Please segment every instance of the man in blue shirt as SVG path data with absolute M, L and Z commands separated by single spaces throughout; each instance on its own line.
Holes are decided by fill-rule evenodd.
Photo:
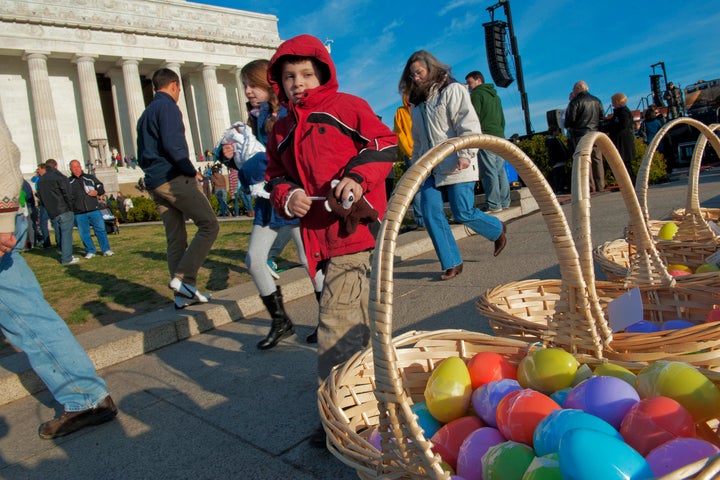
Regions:
M 175 293 L 175 307 L 180 309 L 197 302 L 209 302 L 210 295 L 200 293 L 195 286 L 197 274 L 210 251 L 219 231 L 219 226 L 213 210 L 198 186 L 200 177 L 190 160 L 181 113 L 177 105 L 181 89 L 179 76 L 171 69 L 161 68 L 153 74 L 152 81 L 156 95 L 141 116 L 137 125 L 137 148 L 140 166 L 145 174 L 145 187 L 157 206 L 166 230 L 168 267 L 171 279 L 169 286 Z M 199 229 L 188 246 L 185 217 L 192 220 Z

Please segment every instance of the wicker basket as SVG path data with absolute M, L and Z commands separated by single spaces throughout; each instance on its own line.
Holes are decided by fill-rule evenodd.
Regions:
M 694 269 L 703 264 L 707 258 L 720 248 L 720 237 L 715 236 L 708 224 L 707 220 L 716 220 L 720 214 L 720 209 L 702 209 L 699 204 L 698 188 L 702 157 L 709 139 L 714 149 L 720 154 L 720 141 L 714 132 L 720 128 L 718 124 L 708 127 L 694 119 L 683 117 L 667 123 L 657 134 L 647 149 L 639 169 L 635 188 L 646 225 L 652 235 L 657 236 L 658 231 L 668 221 L 650 220 L 647 203 L 648 180 L 654 154 L 663 138 L 670 130 L 678 125 L 685 124 L 697 128 L 700 132 L 693 154 L 688 176 L 688 186 L 685 208 L 673 210 L 672 219 L 678 224 L 678 231 L 672 241 L 656 239 L 656 249 L 666 265 L 675 264 L 682 264 Z M 632 257 L 627 257 L 624 252 L 633 248 L 626 243 L 633 243 L 633 232 L 628 232 L 627 240 L 618 240 L 601 245 L 594 252 L 594 256 L 599 266 L 610 280 L 618 280 L 628 268 Z M 680 281 L 695 280 L 694 275 L 682 277 Z
M 527 342 L 460 330 L 445 330 L 430 332 L 410 332 L 392 339 L 394 251 L 401 222 L 415 193 L 434 166 L 454 151 L 466 148 L 484 148 L 499 154 L 514 166 L 536 199 L 554 238 L 563 280 L 553 304 L 555 316 L 551 326 L 554 338 L 565 338 L 573 349 L 589 352 L 576 354 L 579 361 L 592 364 L 601 361 L 605 332 L 595 328 L 594 316 L 600 309 L 596 291 L 585 284 L 578 257 L 569 228 L 555 196 L 535 165 L 514 145 L 502 139 L 485 135 L 471 135 L 450 140 L 434 148 L 409 169 L 400 181 L 390 202 L 378 239 L 371 279 L 370 308 L 372 348 L 358 353 L 342 365 L 335 367 L 319 390 L 319 406 L 330 451 L 344 463 L 354 468 L 362 479 L 448 479 L 449 475 L 440 467 L 440 457 L 433 454 L 430 443 L 424 436 L 411 409 L 413 403 L 422 399 L 426 383 L 434 366 L 451 355 L 467 359 L 479 351 L 494 351 L 502 354 L 516 364 L 526 351 Z M 373 428 L 378 428 L 381 438 L 381 452 L 374 448 L 367 439 Z M 707 372 L 716 385 L 720 380 L 716 372 Z M 642 368 L 638 363 L 621 363 L 628 368 Z M 673 480 L 689 477 L 683 474 L 667 478 Z M 697 466 L 696 470 L 709 471 L 710 467 Z
M 705 314 L 720 302 L 720 275 L 713 273 L 694 275 L 695 279 L 676 284 L 675 279 L 668 274 L 646 228 L 640 227 L 644 222 L 636 196 L 618 153 L 607 136 L 597 133 L 584 136 L 579 146 L 573 168 L 573 227 L 584 281 L 589 293 L 597 299 L 600 312 L 593 310 L 592 314 L 598 323 L 594 331 L 604 333 L 605 345 L 600 357 L 633 361 L 647 361 L 661 359 L 679 359 L 706 368 L 720 368 L 720 323 L 704 324 Z M 501 285 L 484 293 L 476 304 L 479 311 L 488 318 L 496 334 L 515 336 L 532 340 L 540 339 L 566 348 L 575 353 L 589 353 L 588 349 L 569 338 L 557 327 L 558 313 L 555 303 L 562 297 L 565 279 L 561 280 L 529 280 Z M 622 251 L 632 268 L 625 275 L 619 274 L 624 283 L 595 281 L 591 241 L 590 220 L 589 168 L 590 154 L 593 144 L 597 144 L 621 185 L 620 191 L 630 216 L 630 227 L 636 230 L 634 249 Z M 639 286 L 646 320 L 659 323 L 672 319 L 685 319 L 698 325 L 679 331 L 664 331 L 657 334 L 611 334 L 607 319 L 607 304 L 613 299 L 623 294 L 632 286 Z

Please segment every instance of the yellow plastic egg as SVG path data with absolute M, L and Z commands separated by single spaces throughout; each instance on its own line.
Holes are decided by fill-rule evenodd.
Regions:
M 470 402 L 472 393 L 470 373 L 464 361 L 457 357 L 449 357 L 437 366 L 430 375 L 424 393 L 427 407 L 433 417 L 442 422 L 446 423 L 462 416 L 467 412 Z
M 666 222 L 661 228 L 658 233 L 658 238 L 662 240 L 672 240 L 677 232 L 678 231 L 678 227 L 675 223 L 671 222 Z

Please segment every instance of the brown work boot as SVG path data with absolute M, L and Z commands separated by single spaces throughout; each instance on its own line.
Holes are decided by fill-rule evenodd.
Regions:
M 109 395 L 95 407 L 85 410 L 73 412 L 65 412 L 59 417 L 41 424 L 39 428 L 39 436 L 44 439 L 52 439 L 64 436 L 70 434 L 88 426 L 101 424 L 112 420 L 117 414 L 117 408 Z

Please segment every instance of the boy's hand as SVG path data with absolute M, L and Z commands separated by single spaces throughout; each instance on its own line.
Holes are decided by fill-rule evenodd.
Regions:
M 458 170 L 463 170 L 468 168 L 471 164 L 470 160 L 468 158 L 464 157 L 459 157 L 458 159 L 457 166 Z
M 287 211 L 296 217 L 301 218 L 307 214 L 312 204 L 312 200 L 307 195 L 304 190 L 299 189 L 292 192 L 286 206 Z
M 7 253 L 10 253 L 16 244 L 17 241 L 13 233 L 0 233 L 0 257 Z
M 341 203 L 345 202 L 352 196 L 353 199 L 360 199 L 363 195 L 363 190 L 360 184 L 351 178 L 347 177 L 343 177 L 335 187 L 333 193 L 338 202 Z

